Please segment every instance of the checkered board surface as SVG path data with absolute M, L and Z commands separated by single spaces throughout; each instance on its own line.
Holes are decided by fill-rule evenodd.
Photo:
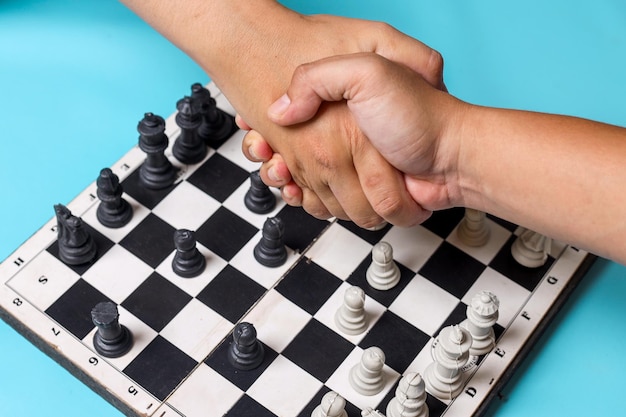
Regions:
M 120 229 L 107 229 L 96 220 L 97 199 L 95 182 L 67 205 L 73 214 L 81 217 L 98 245 L 97 260 L 86 266 L 70 267 L 59 261 L 54 218 L 0 265 L 0 308 L 3 318 L 127 415 L 168 417 L 245 416 L 308 416 L 326 391 L 335 390 L 347 400 L 348 416 L 357 417 L 366 406 L 384 411 L 402 374 L 412 371 L 422 372 L 431 361 L 432 342 L 442 327 L 463 321 L 468 300 L 481 289 L 491 291 L 500 298 L 500 316 L 495 328 L 497 345 L 489 355 L 472 358 L 462 374 L 467 383 L 463 393 L 453 401 L 441 401 L 428 394 L 430 416 L 471 416 L 480 414 L 508 378 L 524 354 L 592 260 L 587 253 L 556 243 L 545 266 L 534 270 L 518 266 L 510 255 L 510 245 L 519 231 L 515 225 L 488 217 L 491 235 L 486 247 L 467 248 L 456 237 L 456 228 L 463 215 L 462 208 L 439 212 L 422 225 L 406 229 L 388 226 L 378 231 L 365 231 L 345 221 L 320 221 L 280 201 L 269 215 L 252 214 L 243 204 L 249 173 L 259 167 L 243 158 L 240 149 L 243 132 L 236 132 L 226 142 L 213 145 L 204 161 L 188 167 L 171 158 L 171 147 L 179 132 L 172 115 L 166 122 L 170 145 L 167 154 L 180 171 L 177 184 L 161 192 L 147 191 L 138 184 L 138 170 L 146 156 L 135 146 L 113 167 L 135 212 L 131 223 Z M 131 351 L 113 360 L 98 356 L 91 341 L 96 330 L 89 313 L 98 302 L 108 300 L 119 304 L 120 320 L 135 336 Z M 234 325 L 241 321 L 253 322 L 266 353 L 261 367 L 251 371 L 234 371 L 225 358 Z M 386 353 L 385 386 L 380 394 L 368 397 L 356 393 L 348 384 L 348 373 L 369 346 L 378 346 Z M 285 222 L 288 261 L 279 268 L 266 268 L 255 262 L 252 252 L 266 217 L 279 216 Z M 171 270 L 174 229 L 193 229 L 208 266 L 202 275 L 189 279 L 177 277 Z M 364 281 L 373 245 L 382 239 L 391 244 L 402 275 L 399 285 L 388 291 L 375 291 Z M 337 329 L 333 317 L 349 285 L 357 285 L 365 290 L 369 329 L 360 336 L 346 336 Z M 209 86 L 220 107 L 231 113 L 232 107 L 213 85 Z M 137 137 L 130 128 L 129 141 Z

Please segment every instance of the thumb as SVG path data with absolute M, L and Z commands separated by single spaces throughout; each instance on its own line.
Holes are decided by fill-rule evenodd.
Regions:
M 298 66 L 295 71 L 290 84 L 286 93 L 273 103 L 268 109 L 268 117 L 275 123 L 285 126 L 308 121 L 316 114 L 323 101 L 332 101 L 353 100 L 361 91 L 361 87 L 368 77 L 367 65 L 364 65 L 364 60 L 375 60 L 376 54 L 359 53 L 355 54 L 334 56 Z M 367 93 L 367 89 L 361 93 Z

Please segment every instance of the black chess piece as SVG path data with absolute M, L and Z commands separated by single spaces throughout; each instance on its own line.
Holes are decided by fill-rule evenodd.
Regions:
M 199 251 L 196 246 L 196 240 L 193 232 L 186 229 L 181 229 L 174 232 L 174 242 L 176 250 L 172 263 L 172 270 L 178 275 L 185 278 L 191 278 L 199 275 L 204 271 L 206 264 L 205 258 Z
M 197 131 L 201 124 L 202 120 L 198 103 L 190 97 L 187 96 L 177 102 L 177 108 L 178 112 L 175 118 L 176 124 L 181 128 L 181 132 L 174 144 L 172 151 L 174 156 L 181 162 L 187 164 L 191 164 L 199 162 L 207 155 L 208 149 L 206 145 L 199 137 Z
M 96 212 L 97 218 L 101 224 L 107 227 L 114 228 L 119 228 L 124 226 L 131 220 L 133 212 L 132 208 L 128 202 L 122 198 L 123 190 L 118 177 L 112 170 L 108 168 L 102 169 L 96 182 L 97 186 L 97 195 L 101 202 L 98 207 Z
M 237 129 L 234 118 L 217 107 L 215 99 L 211 95 L 210 91 L 204 87 L 200 83 L 196 83 L 191 86 L 192 93 L 191 97 L 199 102 L 202 122 L 198 130 L 199 137 L 207 144 L 219 144 L 229 138 Z
M 268 186 L 263 183 L 258 170 L 251 172 L 250 177 L 251 185 L 244 197 L 244 205 L 251 211 L 258 214 L 265 214 L 271 212 L 276 205 L 276 197 L 269 188 Z
M 164 154 L 168 146 L 169 140 L 165 132 L 165 122 L 163 118 L 152 113 L 145 113 L 144 117 L 138 124 L 137 129 L 139 133 L 139 147 L 147 156 L 146 160 L 140 168 L 139 173 L 140 182 L 147 188 L 157 190 L 166 188 L 174 184 L 178 172 Z
M 81 219 L 73 215 L 68 208 L 60 204 L 54 205 L 57 221 L 59 258 L 68 265 L 82 265 L 90 262 L 95 259 L 97 252 L 97 247 L 92 237 L 84 227 Z
M 94 347 L 97 353 L 105 357 L 114 358 L 122 356 L 129 351 L 132 346 L 133 340 L 132 335 L 128 329 L 119 323 L 119 314 L 116 304 L 109 301 L 98 303 L 91 311 L 92 322 L 97 326 L 97 330 L 93 338 Z
M 233 333 L 233 340 L 230 345 L 228 351 L 228 359 L 230 364 L 237 369 L 242 370 L 251 370 L 257 368 L 263 362 L 264 356 L 264 347 L 257 338 L 256 330 L 251 323 L 241 322 L 235 326 Z
M 283 265 L 287 258 L 287 251 L 284 242 L 284 226 L 282 220 L 277 217 L 267 218 L 263 226 L 262 233 L 262 237 L 259 243 L 254 247 L 254 257 L 262 265 L 270 267 L 277 267 Z

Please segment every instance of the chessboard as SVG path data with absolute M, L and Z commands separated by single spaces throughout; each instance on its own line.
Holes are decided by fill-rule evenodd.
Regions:
M 337 219 L 319 220 L 281 201 L 278 190 L 270 190 L 277 202 L 261 215 L 245 207 L 244 200 L 258 165 L 246 160 L 241 153 L 242 132 L 232 124 L 233 108 L 213 84 L 207 86 L 224 121 L 221 138 L 207 140 L 206 152 L 180 163 L 175 143 L 192 129 L 178 118 L 182 107 L 163 122 L 169 146 L 160 154 L 173 166 L 172 183 L 155 190 L 146 186 L 142 165 L 159 166 L 159 152 L 138 146 L 135 126 L 129 126 L 129 146 L 136 145 L 109 169 L 119 181 L 121 198 L 129 204 L 132 215 L 116 228 L 103 225 L 98 208 L 116 192 L 102 193 L 102 167 L 94 172 L 94 182 L 64 207 L 96 247 L 94 258 L 75 265 L 62 257 L 60 216 L 56 215 L 0 265 L 0 314 L 5 321 L 127 415 L 167 417 L 232 416 L 310 416 L 330 390 L 344 398 L 347 416 L 356 417 L 369 408 L 385 413 L 404 374 L 426 372 L 444 341 L 437 337 L 443 331 L 458 331 L 478 293 L 498 297 L 488 353 L 466 354 L 456 370 L 460 392 L 447 399 L 426 386 L 425 403 L 430 416 L 479 416 L 501 389 L 594 260 L 590 254 L 559 242 L 550 242 L 540 266 L 521 266 L 512 255 L 512 248 L 526 231 L 515 225 L 488 215 L 481 219 L 489 237 L 479 245 L 468 245 L 458 231 L 468 216 L 462 207 L 438 212 L 422 225 L 404 229 L 387 225 L 370 231 Z M 101 332 L 93 317 L 94 307 L 103 301 L 116 306 L 120 325 L 132 336 L 132 342 L 118 355 L 104 355 L 95 343 Z M 263 352 L 253 369 L 239 370 L 228 359 L 242 322 L 252 324 L 256 333 L 255 345 Z M 352 370 L 364 365 L 360 358 L 374 346 L 384 353 L 375 393 L 361 394 L 350 384 Z M 204 262 L 200 272 L 184 277 L 172 270 L 180 251 L 173 237 L 180 230 L 193 231 L 196 248 Z M 278 218 L 282 224 L 283 258 L 278 265 L 264 266 L 256 258 L 255 249 L 266 236 L 266 222 Z M 367 276 L 381 241 L 389 245 L 397 281 L 388 289 L 374 289 Z M 359 334 L 347 334 L 335 318 L 353 287 L 362 289 L 364 326 Z

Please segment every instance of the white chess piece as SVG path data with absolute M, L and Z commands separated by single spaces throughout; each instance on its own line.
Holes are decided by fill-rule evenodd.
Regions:
M 477 210 L 466 208 L 464 217 L 457 228 L 457 235 L 461 241 L 467 246 L 476 247 L 484 246 L 488 241 L 490 234 L 490 228 L 486 221 L 486 214 Z
M 424 373 L 424 381 L 430 393 L 440 399 L 450 400 L 456 397 L 462 390 L 463 386 L 462 375 L 460 370 L 467 362 L 469 358 L 469 351 L 472 341 L 471 334 L 466 330 L 457 325 L 443 328 L 435 341 L 436 345 L 433 351 L 433 357 L 434 361 L 427 367 Z
M 366 272 L 366 278 L 369 285 L 378 290 L 388 290 L 397 285 L 400 279 L 400 270 L 393 258 L 393 247 L 387 242 L 381 241 L 374 246 L 372 252 L 372 262 Z
M 520 264 L 529 268 L 536 268 L 542 266 L 546 263 L 551 247 L 551 239 L 545 236 L 526 228 L 515 240 L 511 248 L 511 253 L 514 259 Z
M 366 312 L 364 307 L 365 299 L 365 294 L 363 290 L 356 286 L 351 286 L 345 292 L 343 302 L 342 304 L 335 314 L 335 322 L 340 331 L 349 335 L 357 335 L 362 333 L 366 330 L 367 326 Z
M 346 403 L 345 399 L 335 392 L 334 391 L 330 391 L 323 396 L 320 404 L 315 408 L 311 414 L 311 417 L 347 417 L 347 412 L 346 414 L 345 407 Z
M 364 417 L 385 417 L 381 412 L 370 407 L 367 407 L 361 411 L 361 416 Z
M 429 409 L 425 402 L 426 398 L 425 384 L 420 374 L 416 373 L 408 373 L 402 377 L 395 392 L 395 396 L 388 404 L 386 410 L 387 417 L 429 417 Z
M 382 350 L 377 347 L 370 347 L 364 351 L 360 362 L 353 367 L 349 374 L 349 382 L 354 390 L 363 395 L 370 396 L 375 395 L 381 391 L 384 387 L 385 383 L 383 372 L 383 368 L 385 360 L 385 356 Z
M 467 308 L 467 319 L 462 322 L 461 326 L 469 331 L 472 337 L 472 344 L 470 350 L 470 355 L 484 355 L 491 351 L 495 343 L 495 336 L 493 326 L 496 323 L 499 316 L 499 301 L 496 295 L 488 291 L 481 291 L 472 298 Z

